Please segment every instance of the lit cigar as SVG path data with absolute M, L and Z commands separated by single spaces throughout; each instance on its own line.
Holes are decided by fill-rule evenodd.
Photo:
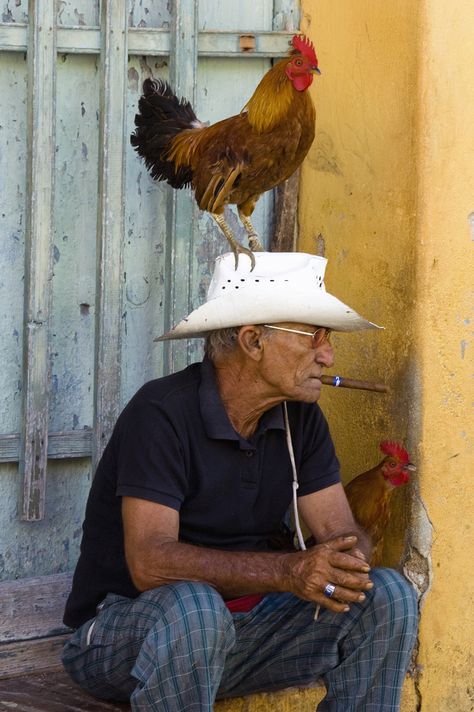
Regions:
M 340 376 L 333 376 L 323 375 L 319 378 L 324 385 L 329 385 L 335 387 L 339 387 L 357 389 L 387 393 L 389 390 L 388 386 L 384 384 L 351 379 Z

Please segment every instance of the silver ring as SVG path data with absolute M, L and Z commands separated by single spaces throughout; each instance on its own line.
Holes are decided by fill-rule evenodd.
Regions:
M 330 598 L 333 596 L 336 587 L 332 583 L 328 583 L 325 587 L 323 592 L 326 597 Z

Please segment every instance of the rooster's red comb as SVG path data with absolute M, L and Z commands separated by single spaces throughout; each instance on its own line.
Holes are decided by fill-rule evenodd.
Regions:
M 380 448 L 383 453 L 387 455 L 391 456 L 395 458 L 404 464 L 408 464 L 410 460 L 409 455 L 405 448 L 399 444 L 393 441 L 382 441 L 380 444 Z
M 308 58 L 312 64 L 318 65 L 318 61 L 313 43 L 304 35 L 294 35 L 291 41 L 293 48 Z

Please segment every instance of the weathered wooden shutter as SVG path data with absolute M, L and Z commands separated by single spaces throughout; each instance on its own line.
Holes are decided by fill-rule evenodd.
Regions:
M 1 205 L 0 239 L 1 388 L 3 405 L 0 417 L 0 494 L 6 503 L 0 535 L 0 579 L 70 569 L 77 555 L 78 528 L 93 467 L 103 450 L 120 409 L 142 383 L 200 357 L 199 341 L 154 344 L 152 340 L 203 300 L 215 257 L 228 248 L 210 217 L 198 211 L 190 190 L 174 191 L 153 181 L 128 142 L 143 80 L 151 75 L 168 79 L 179 94 L 191 99 L 201 120 L 214 121 L 240 111 L 273 58 L 286 54 L 289 38 L 298 26 L 297 4 L 291 0 L 221 0 L 176 0 L 172 3 L 157 0 L 89 0 L 0 0 L 3 11 L 0 26 L 0 167 Z M 272 232 L 274 197 L 269 193 L 259 202 L 254 221 L 268 246 Z M 38 523 L 34 542 L 25 521 Z M 239 230 L 231 212 L 230 222 Z

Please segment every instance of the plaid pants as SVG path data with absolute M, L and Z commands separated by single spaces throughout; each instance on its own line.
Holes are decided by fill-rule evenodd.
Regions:
M 118 701 L 130 699 L 133 712 L 194 712 L 211 711 L 215 699 L 304 685 L 322 679 L 327 689 L 326 697 L 318 706 L 319 712 L 396 712 L 399 708 L 401 689 L 417 632 L 417 604 L 414 590 L 402 576 L 393 570 L 379 568 L 370 573 L 375 586 L 362 604 L 351 604 L 349 613 L 335 614 L 322 608 L 318 621 L 313 621 L 315 605 L 285 593 L 267 595 L 251 612 L 230 614 L 218 592 L 204 583 L 182 582 L 147 591 L 134 600 L 110 593 L 99 607 L 96 618 L 80 627 L 65 645 L 62 662 L 71 677 L 94 696 Z

